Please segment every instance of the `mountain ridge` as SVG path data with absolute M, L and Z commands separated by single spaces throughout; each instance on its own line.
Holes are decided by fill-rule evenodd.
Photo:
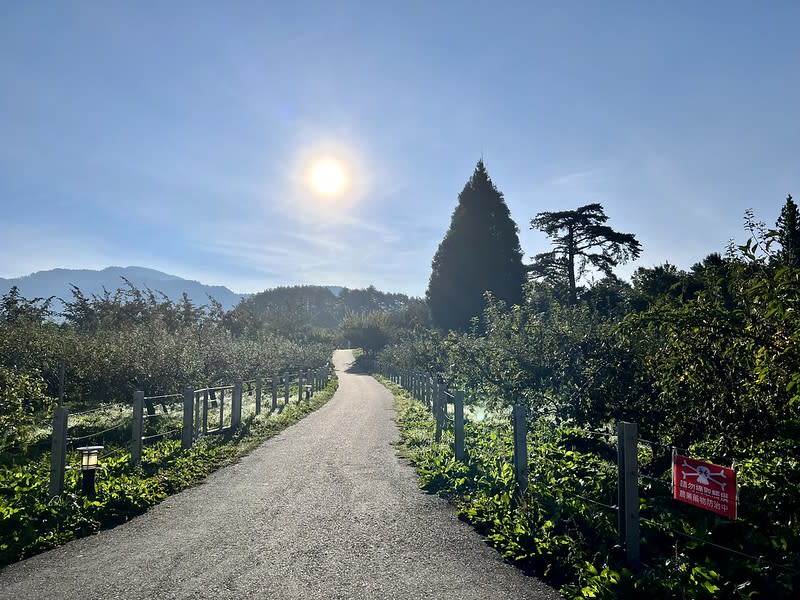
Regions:
M 150 268 L 137 266 L 111 266 L 101 269 L 77 269 L 59 268 L 34 272 L 28 275 L 12 278 L 0 278 L 0 295 L 7 293 L 15 285 L 25 298 L 41 297 L 45 298 L 54 297 L 53 309 L 59 311 L 63 306 L 61 300 L 70 300 L 72 285 L 76 286 L 87 296 L 104 294 L 104 289 L 112 292 L 126 287 L 123 277 L 138 288 L 147 288 L 164 294 L 173 301 L 178 301 L 185 291 L 196 305 L 208 304 L 208 295 L 220 302 L 225 310 L 229 310 L 238 304 L 242 299 L 249 298 L 252 294 L 237 293 L 222 285 L 211 285 L 183 278 Z

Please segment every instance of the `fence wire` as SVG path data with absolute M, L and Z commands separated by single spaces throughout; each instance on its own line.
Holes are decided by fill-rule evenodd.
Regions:
M 124 424 L 119 424 L 109 428 L 78 437 L 69 436 L 66 440 L 70 443 L 75 443 L 73 442 L 99 437 L 111 431 L 124 427 Z
M 180 393 L 176 393 L 172 394 L 167 394 L 155 396 L 145 396 L 143 400 L 158 400 L 176 398 L 180 398 L 184 395 Z
M 69 415 L 70 418 L 82 416 L 99 412 L 106 411 L 114 407 L 114 404 L 110 404 L 106 405 L 102 405 L 98 407 L 78 412 L 70 412 Z M 122 405 L 119 405 L 119 410 L 122 411 Z
M 174 429 L 166 432 L 159 433 L 151 435 L 145 436 L 141 438 L 143 442 L 151 440 L 157 438 L 161 438 L 166 437 L 175 433 L 180 433 L 183 429 Z
M 793 567 L 773 562 L 765 559 L 761 556 L 757 556 L 700 538 L 674 529 L 663 524 L 648 518 L 640 517 L 640 521 L 649 525 L 662 532 L 667 532 L 727 552 L 755 562 L 757 566 L 766 565 L 779 569 L 794 575 L 800 574 L 800 571 Z
M 797 566 L 778 563 L 759 556 L 680 531 L 649 518 L 639 516 L 639 520 L 646 525 L 658 531 L 672 535 L 674 539 L 683 538 L 753 562 L 757 567 L 766 566 L 794 575 L 800 574 Z M 559 488 L 559 494 L 611 511 L 619 511 L 620 507 L 612 503 L 608 504 L 567 489 Z M 659 450 L 671 453 L 679 450 L 688 455 L 691 451 L 670 444 L 641 438 L 636 438 L 637 445 L 650 446 L 654 451 Z M 595 437 L 600 437 L 612 441 L 618 440 L 618 433 L 614 432 L 567 426 L 568 431 Z M 564 460 L 564 453 L 570 450 L 555 447 L 540 449 L 533 452 L 533 456 L 553 460 Z M 640 481 L 651 482 L 672 491 L 672 480 L 646 474 L 640 471 L 637 474 Z M 742 458 L 733 458 L 719 454 L 713 454 L 714 462 L 728 461 L 733 464 Z M 444 426 L 454 421 L 443 411 Z M 618 468 L 615 462 L 603 457 L 604 461 L 614 468 Z M 422 391 L 422 400 L 427 404 L 426 384 Z M 454 394 L 445 389 L 445 398 L 454 398 Z M 530 417 L 537 418 L 549 414 L 544 411 Z M 672 513 L 671 509 L 667 507 L 665 512 Z M 396 375 L 388 375 L 393 380 Z M 412 384 L 411 392 L 416 388 Z M 553 412 L 553 416 L 560 416 Z M 532 418 L 529 423 L 534 423 Z

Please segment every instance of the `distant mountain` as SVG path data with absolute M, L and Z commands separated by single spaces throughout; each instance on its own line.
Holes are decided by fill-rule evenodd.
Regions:
M 196 305 L 204 305 L 209 303 L 208 296 L 215 298 L 227 311 L 251 294 L 238 294 L 223 286 L 211 286 L 144 267 L 130 266 L 128 267 L 110 267 L 100 270 L 90 270 L 56 269 L 37 272 L 23 277 L 8 279 L 0 278 L 0 295 L 4 294 L 14 286 L 18 287 L 22 295 L 28 299 L 53 296 L 67 300 L 72 300 L 71 286 L 75 285 L 87 296 L 103 294 L 103 287 L 111 292 L 126 287 L 123 277 L 142 290 L 148 288 L 156 292 L 161 292 L 174 301 L 179 301 L 185 291 Z M 62 309 L 62 305 L 57 299 L 51 307 L 58 312 Z

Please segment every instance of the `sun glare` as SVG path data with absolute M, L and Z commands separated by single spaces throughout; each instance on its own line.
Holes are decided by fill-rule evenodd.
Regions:
M 310 176 L 311 185 L 316 192 L 326 196 L 332 196 L 340 194 L 344 189 L 347 183 L 347 179 L 345 171 L 341 164 L 334 159 L 326 158 L 317 162 L 312 166 Z

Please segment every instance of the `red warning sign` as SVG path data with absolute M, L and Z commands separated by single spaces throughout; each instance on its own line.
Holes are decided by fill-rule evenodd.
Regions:
M 733 469 L 696 460 L 676 453 L 673 457 L 673 496 L 675 500 L 681 501 L 727 517 L 736 520 L 737 512 L 737 499 L 736 474 Z

